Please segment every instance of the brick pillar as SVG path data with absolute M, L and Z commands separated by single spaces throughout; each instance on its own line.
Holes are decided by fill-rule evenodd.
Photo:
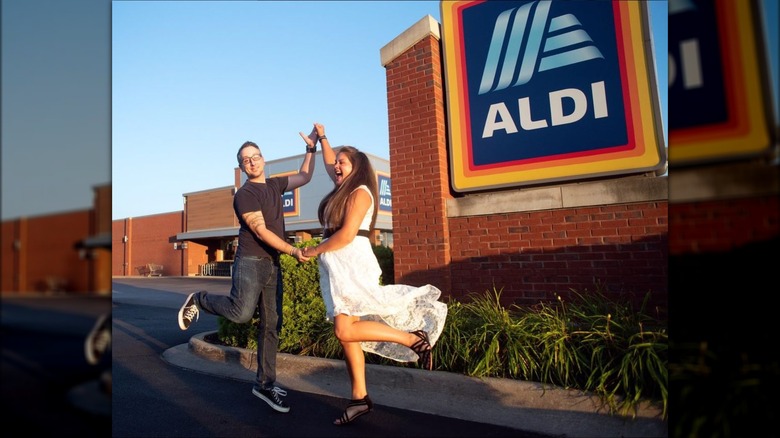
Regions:
M 123 245 L 124 249 L 124 275 L 126 276 L 133 275 L 133 271 L 132 248 L 133 241 L 132 218 L 125 218 L 124 221 L 124 236 L 127 236 L 127 242 Z
M 426 16 L 381 49 L 382 64 L 386 69 L 389 134 L 389 153 L 392 184 L 394 267 L 396 283 L 414 285 L 433 284 L 441 289 L 444 297 L 451 292 L 449 228 L 446 212 L 446 202 L 451 196 L 449 187 L 443 82 L 439 23 L 430 16 Z

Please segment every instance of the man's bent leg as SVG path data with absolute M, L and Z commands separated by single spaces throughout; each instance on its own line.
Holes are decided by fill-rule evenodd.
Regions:
M 235 323 L 245 323 L 251 320 L 258 302 L 261 290 L 261 286 L 267 275 L 265 265 L 269 262 L 265 259 L 261 259 L 250 257 L 239 257 L 234 260 L 231 290 L 228 296 L 212 294 L 202 291 L 195 295 L 198 306 L 203 310 L 214 315 L 222 316 Z

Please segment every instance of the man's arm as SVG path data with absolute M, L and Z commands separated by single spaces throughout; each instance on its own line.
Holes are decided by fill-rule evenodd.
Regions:
M 263 216 L 262 211 L 255 211 L 243 214 L 242 217 L 245 222 L 253 233 L 264 242 L 272 247 L 281 253 L 285 253 L 294 257 L 300 262 L 308 261 L 308 257 L 303 256 L 302 251 L 280 238 L 266 227 Z
M 316 153 L 317 133 L 316 128 L 313 128 L 311 133 L 307 136 L 301 132 L 299 133 L 306 143 L 306 147 L 307 151 L 304 156 L 304 160 L 298 173 L 288 177 L 288 182 L 286 190 L 292 190 L 308 183 L 312 178 L 316 160 L 314 157 Z

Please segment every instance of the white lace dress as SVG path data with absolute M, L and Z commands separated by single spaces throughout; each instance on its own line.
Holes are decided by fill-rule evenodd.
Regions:
M 331 321 L 336 314 L 360 316 L 362 320 L 380 321 L 402 331 L 425 330 L 428 334 L 431 345 L 435 344 L 442 332 L 447 314 L 447 304 L 438 301 L 442 291 L 430 284 L 418 287 L 398 284 L 380 285 L 381 269 L 367 237 L 357 236 L 351 243 L 340 249 L 319 254 L 319 268 L 321 289 L 326 309 L 326 317 Z M 409 347 L 392 342 L 361 342 L 362 350 L 401 362 L 417 361 L 418 357 Z M 374 201 L 372 196 L 372 204 L 359 228 L 368 230 L 370 225 Z M 366 186 L 359 186 L 363 189 L 371 195 Z

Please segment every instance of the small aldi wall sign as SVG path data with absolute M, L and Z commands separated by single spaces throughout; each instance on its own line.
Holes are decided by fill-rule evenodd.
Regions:
M 291 191 L 287 191 L 282 194 L 282 204 L 284 217 L 296 217 L 300 215 L 299 200 L 299 189 L 297 188 Z M 296 174 L 298 171 L 292 171 L 288 172 L 284 172 L 272 175 L 272 177 L 279 176 L 288 176 Z
M 391 182 L 390 175 L 382 172 L 376 171 L 378 187 L 378 194 L 379 200 L 378 213 L 387 214 L 392 214 L 392 201 Z
M 586 1 L 478 1 L 440 1 L 441 10 L 450 141 L 451 179 L 453 188 L 460 192 L 660 170 L 665 169 L 666 161 L 646 3 L 639 1 L 598 0 Z

